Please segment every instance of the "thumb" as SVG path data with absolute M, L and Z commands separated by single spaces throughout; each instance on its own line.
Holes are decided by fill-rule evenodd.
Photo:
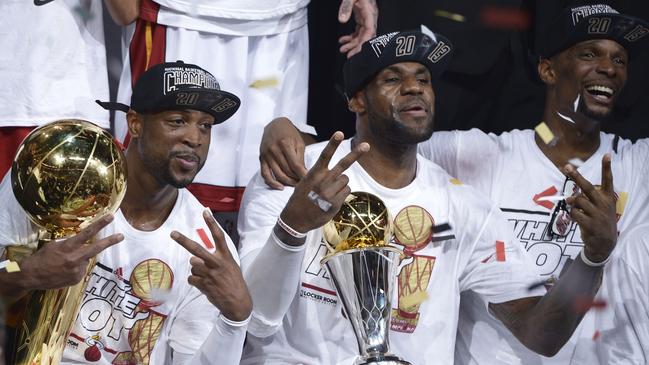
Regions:
M 354 0 L 342 0 L 341 3 L 339 10 L 338 19 L 340 23 L 346 23 L 351 17 L 353 5 Z

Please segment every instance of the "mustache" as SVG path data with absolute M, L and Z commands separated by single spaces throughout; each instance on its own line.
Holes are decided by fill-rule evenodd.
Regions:
M 201 158 L 195 153 L 192 151 L 171 151 L 169 155 L 169 158 L 174 158 L 176 157 L 192 161 L 201 162 Z
M 423 109 L 427 110 L 431 110 L 431 109 L 430 105 L 426 102 L 424 98 L 419 96 L 414 96 L 414 97 L 397 105 L 397 111 L 401 112 L 401 111 L 414 107 L 420 107 Z

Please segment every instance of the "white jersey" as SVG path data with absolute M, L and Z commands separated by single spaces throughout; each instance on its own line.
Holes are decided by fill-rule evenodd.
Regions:
M 392 352 L 414 364 L 428 364 L 432 359 L 441 364 L 452 364 L 461 292 L 471 292 L 481 299 L 483 309 L 490 303 L 499 303 L 524 297 L 543 294 L 545 290 L 527 292 L 536 275 L 528 270 L 531 266 L 520 246 L 511 244 L 511 233 L 497 208 L 470 187 L 459 185 L 438 166 L 418 156 L 417 176 L 412 183 L 402 189 L 389 189 L 377 183 L 357 162 L 346 171 L 352 191 L 366 191 L 377 195 L 384 201 L 393 218 L 396 233 L 389 239 L 392 245 L 402 250 L 405 256 L 401 263 L 393 299 L 390 338 Z M 266 303 L 255 303 L 242 364 L 351 364 L 358 351 L 352 328 L 341 312 L 341 305 L 334 287 L 320 261 L 327 251 L 322 240 L 322 230 L 309 231 L 303 255 L 298 257 L 301 264 L 298 277 L 284 278 L 283 285 L 271 279 L 259 285 L 275 285 L 269 290 L 285 293 L 279 299 L 291 301 L 286 314 L 276 323 L 270 323 L 268 314 L 259 312 Z M 242 266 L 247 280 L 268 261 L 262 247 L 293 190 L 287 187 L 283 191 L 269 190 L 258 173 L 247 187 L 239 220 Z M 313 165 L 326 143 L 309 146 L 305 155 L 306 166 Z M 350 151 L 350 143 L 348 139 L 342 143 L 331 160 L 332 165 Z M 449 222 L 452 230 L 432 234 L 432 226 Z M 275 333 L 266 338 L 254 337 L 258 333 L 271 334 L 276 328 Z M 251 291 L 255 290 L 253 282 L 248 281 Z M 429 296 L 422 302 L 414 299 Z
M 172 364 L 172 358 L 189 357 L 197 352 L 208 336 L 216 342 L 211 344 L 220 348 L 217 364 L 238 364 L 246 328 L 232 328 L 226 319 L 219 316 L 219 312 L 198 289 L 188 284 L 187 279 L 190 274 L 189 258 L 193 255 L 169 237 L 172 230 L 177 230 L 197 242 L 204 244 L 206 249 L 213 252 L 215 247 L 209 229 L 202 218 L 203 208 L 187 190 L 180 188 L 176 202 L 167 220 L 156 231 L 139 231 L 130 226 L 120 211 L 116 212 L 114 221 L 98 234 L 97 239 L 119 232 L 125 236 L 124 240 L 100 253 L 95 266 L 89 276 L 77 319 L 68 338 L 62 364 L 85 364 L 91 362 L 99 364 Z M 8 244 L 33 242 L 35 228 L 13 196 L 8 174 L 0 187 L 0 199 L 4 202 L 0 214 L 0 256 Z M 228 246 L 233 256 L 237 258 L 235 247 L 226 234 Z
M 153 0 L 161 6 L 158 14 L 157 23 L 169 26 L 217 34 L 239 36 L 253 36 L 270 35 L 287 32 L 304 26 L 307 22 L 307 6 L 310 0 L 173 0 Z
M 68 0 L 57 0 L 38 6 L 33 1 L 17 0 L 1 0 L 0 7 L 1 18 L 0 23 L 0 36 L 4 50 L 0 55 L 0 127 L 24 127 L 39 126 L 52 121 L 67 118 L 85 119 L 105 128 L 109 128 L 109 112 L 97 105 L 94 100 L 108 100 L 109 95 L 102 15 L 102 3 L 98 1 Z
M 565 236 L 549 235 L 548 226 L 556 201 L 546 201 L 544 197 L 561 195 L 566 176 L 541 152 L 534 139 L 534 130 L 516 130 L 499 135 L 487 134 L 475 129 L 470 131 L 436 132 L 430 140 L 420 145 L 420 152 L 437 163 L 462 181 L 475 187 L 498 204 L 508 220 L 517 242 L 528 251 L 539 272 L 538 281 L 559 277 L 566 264 L 575 259 L 583 247 L 583 243 L 578 225 L 574 222 L 570 223 Z M 513 364 L 553 364 L 584 363 L 575 354 L 579 341 L 592 341 L 594 331 L 591 313 L 586 316 L 567 344 L 552 358 L 543 357 L 527 349 L 498 321 L 494 320 L 471 292 L 463 296 L 456 354 L 456 361 L 460 364 L 492 364 L 495 358 Z M 614 187 L 618 195 L 627 197 L 628 203 L 618 223 L 619 231 L 647 217 L 646 200 L 649 190 L 641 180 L 639 170 L 644 167 L 649 156 L 646 142 L 635 146 L 624 140 L 615 141 L 614 135 L 600 133 L 600 148 L 577 169 L 585 178 L 595 184 L 599 184 L 601 180 L 601 160 L 605 153 L 611 153 L 613 158 Z M 618 154 L 614 153 L 615 143 Z
M 634 227 L 620 236 L 620 242 L 624 243 L 620 250 L 616 252 L 616 256 L 612 265 L 607 265 L 601 290 L 602 300 L 606 301 L 608 305 L 602 310 L 595 314 L 596 327 L 598 331 L 596 340 L 592 342 L 596 348 L 596 353 L 599 361 L 590 364 L 612 364 L 643 365 L 649 363 L 649 286 L 649 267 L 646 263 L 646 259 L 649 255 L 649 222 Z

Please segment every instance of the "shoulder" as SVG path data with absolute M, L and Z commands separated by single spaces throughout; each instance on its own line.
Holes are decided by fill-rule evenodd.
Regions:
M 621 250 L 617 255 L 621 261 L 631 266 L 635 270 L 649 271 L 649 269 L 646 265 L 645 258 L 649 256 L 649 223 L 644 223 L 631 228 L 622 234 L 620 237 L 618 245 Z

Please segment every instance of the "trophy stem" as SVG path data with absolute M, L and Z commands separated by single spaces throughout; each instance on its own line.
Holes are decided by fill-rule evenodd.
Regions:
M 89 262 L 84 280 L 73 286 L 52 290 L 38 290 L 30 293 L 27 302 L 26 308 L 16 330 L 16 345 L 14 350 L 13 363 L 19 365 L 56 365 L 60 363 L 69 333 L 74 323 L 82 300 L 85 287 L 89 278 L 89 274 L 95 265 L 96 259 L 92 258 Z
M 391 354 L 389 348 L 389 334 L 391 314 L 391 302 L 398 265 L 400 252 L 394 248 L 386 246 L 372 247 L 343 251 L 324 258 L 321 263 L 326 266 L 344 308 L 345 312 L 353 327 L 361 356 L 356 361 L 357 365 L 364 364 L 391 365 L 393 364 L 410 364 Z

